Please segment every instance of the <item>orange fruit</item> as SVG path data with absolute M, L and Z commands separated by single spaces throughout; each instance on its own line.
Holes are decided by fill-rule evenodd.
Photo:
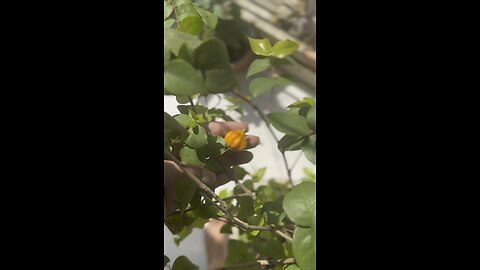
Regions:
M 227 132 L 227 133 L 224 138 L 224 140 L 227 146 L 231 149 L 235 151 L 241 151 L 245 149 L 247 145 L 246 135 L 244 130 L 235 130 Z

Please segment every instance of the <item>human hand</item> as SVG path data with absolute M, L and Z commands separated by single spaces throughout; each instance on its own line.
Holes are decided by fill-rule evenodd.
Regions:
M 228 175 L 233 175 L 232 166 L 248 163 L 253 159 L 253 153 L 246 151 L 241 151 L 237 152 L 231 151 L 227 151 L 219 158 L 222 163 L 226 165 L 226 170 L 216 173 L 214 173 L 204 168 L 197 167 L 192 165 L 186 165 L 187 169 L 191 170 L 195 174 L 200 174 L 203 176 L 200 180 L 208 186 L 215 188 L 219 186 L 223 185 L 232 180 Z M 185 175 L 181 167 L 177 165 L 174 161 L 168 160 L 164 160 L 164 183 L 165 215 L 168 215 L 176 211 L 178 204 L 175 187 L 177 182 L 181 180 Z M 209 134 L 224 137 L 228 131 L 243 129 L 247 129 L 246 123 L 229 121 L 231 122 L 209 122 L 206 128 Z M 257 136 L 246 135 L 247 145 L 246 149 L 250 149 L 257 146 L 260 142 Z

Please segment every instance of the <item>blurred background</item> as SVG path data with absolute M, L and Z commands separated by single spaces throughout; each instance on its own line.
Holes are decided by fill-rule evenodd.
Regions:
M 286 111 L 286 107 L 292 103 L 305 97 L 311 97 L 316 98 L 316 2 L 311 0 L 202 0 L 195 3 L 211 9 L 220 18 L 216 35 L 226 42 L 234 70 L 242 92 L 248 96 L 248 85 L 251 79 L 246 79 L 246 74 L 248 67 L 255 57 L 250 51 L 247 37 L 268 38 L 273 43 L 279 40 L 291 39 L 301 45 L 293 57 L 298 64 L 285 66 L 280 70 L 296 83 L 285 87 L 277 87 L 273 90 L 255 99 L 255 103 L 259 105 L 264 113 Z M 271 179 L 284 182 L 288 181 L 287 172 L 284 166 L 282 157 L 274 141 L 265 124 L 251 107 L 246 104 L 240 107 L 244 114 L 229 111 L 229 115 L 237 121 L 245 121 L 249 126 L 249 134 L 259 136 L 261 141 L 260 145 L 250 150 L 255 156 L 250 163 L 241 166 L 251 173 L 265 166 L 267 169 L 262 180 L 266 182 Z M 174 237 L 164 225 L 164 251 L 173 263 L 179 255 L 185 255 L 202 269 L 207 269 L 208 258 L 204 230 L 194 229 L 192 233 L 177 246 L 174 241 Z M 316 166 L 309 162 L 300 151 L 286 152 L 287 161 L 290 166 L 294 165 L 292 172 L 292 179 L 296 185 L 305 175 L 305 168 L 315 172 Z M 200 98 L 200 104 L 210 107 L 217 107 L 225 110 L 232 104 L 222 95 L 212 95 L 206 99 Z M 175 96 L 165 96 L 164 103 L 164 111 L 174 116 L 179 113 Z M 227 188 L 233 188 L 234 184 L 230 183 L 217 189 L 217 191 Z M 283 135 L 275 130 L 279 138 Z

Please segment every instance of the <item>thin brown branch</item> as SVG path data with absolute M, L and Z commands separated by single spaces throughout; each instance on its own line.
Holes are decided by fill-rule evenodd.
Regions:
M 274 138 L 278 146 L 279 140 L 275 134 L 268 121 L 263 113 L 256 104 L 254 104 L 251 100 L 244 96 L 237 90 L 236 89 L 231 92 L 235 95 L 251 106 L 259 115 L 266 125 L 273 138 Z M 284 162 L 285 168 L 286 168 L 289 181 L 292 187 L 294 186 L 293 181 L 291 177 L 291 170 L 286 159 L 286 157 L 284 151 L 280 151 L 281 154 Z

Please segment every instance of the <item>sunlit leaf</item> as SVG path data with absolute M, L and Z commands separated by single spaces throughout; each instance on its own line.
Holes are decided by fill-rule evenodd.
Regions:
M 283 202 L 283 208 L 290 219 L 297 224 L 301 226 L 307 227 L 311 226 L 313 212 L 316 206 L 316 184 L 309 182 L 302 182 L 296 186 L 289 192 L 285 196 Z
M 255 54 L 263 56 L 269 56 L 271 52 L 272 48 L 272 46 L 269 40 L 265 38 L 266 39 L 255 39 L 249 38 L 250 47 Z
M 299 45 L 299 44 L 295 42 L 288 39 L 284 41 L 280 41 L 275 44 L 271 50 L 271 56 L 273 56 L 279 58 L 284 58 L 292 54 L 298 49 Z

